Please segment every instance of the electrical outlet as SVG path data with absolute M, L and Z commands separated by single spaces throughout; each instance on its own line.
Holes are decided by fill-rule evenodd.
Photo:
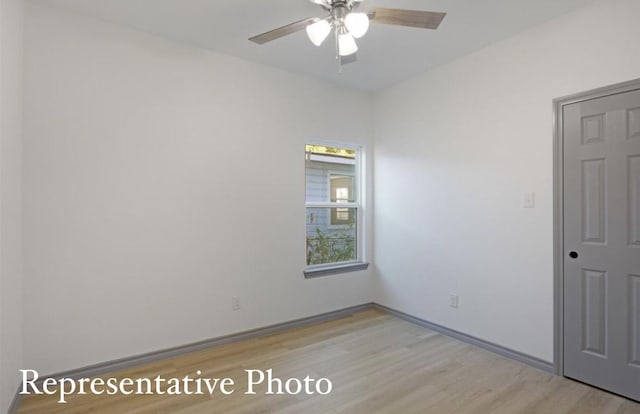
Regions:
M 450 307 L 454 308 L 458 308 L 459 304 L 459 299 L 458 295 L 454 294 L 450 294 Z
M 232 298 L 231 305 L 232 303 L 232 310 L 235 311 L 239 311 L 241 308 L 240 298 L 235 296 Z

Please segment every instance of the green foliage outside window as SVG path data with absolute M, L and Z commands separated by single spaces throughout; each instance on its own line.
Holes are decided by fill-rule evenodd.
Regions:
M 353 231 L 347 232 L 340 232 L 329 235 L 324 232 L 319 228 L 316 228 L 316 234 L 313 236 L 307 235 L 307 265 L 315 265 L 351 261 L 356 259 L 356 247 L 355 234 Z M 353 230 L 353 224 L 349 227 Z

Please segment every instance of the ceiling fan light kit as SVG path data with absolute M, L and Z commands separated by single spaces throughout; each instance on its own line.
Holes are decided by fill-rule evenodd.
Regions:
M 326 20 L 321 20 L 306 27 L 306 31 L 308 36 L 312 43 L 316 46 L 321 46 L 322 44 L 329 35 L 331 31 L 331 27 L 330 23 Z
M 364 36 L 367 32 L 369 28 L 369 23 L 370 23 L 368 15 L 364 13 L 351 12 L 346 16 L 344 21 L 345 25 L 351 34 L 355 38 L 360 38 Z
M 352 55 L 358 51 L 358 47 L 353 36 L 349 32 L 345 32 L 338 35 L 338 56 L 346 57 Z
M 377 23 L 428 29 L 437 29 L 447 13 L 380 8 L 375 9 L 368 13 L 361 13 L 355 11 L 364 0 L 308 0 L 322 8 L 329 14 L 321 18 L 307 18 L 250 38 L 249 40 L 259 44 L 263 44 L 298 31 L 304 28 L 311 42 L 316 46 L 321 46 L 333 31 L 336 41 L 336 56 L 340 65 L 357 61 L 355 54 L 359 49 L 355 40 L 363 37 L 369 29 L 370 21 Z

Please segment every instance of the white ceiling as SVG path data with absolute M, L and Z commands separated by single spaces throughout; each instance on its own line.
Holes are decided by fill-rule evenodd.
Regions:
M 342 74 L 338 74 L 333 43 L 329 41 L 319 48 L 313 47 L 303 31 L 261 46 L 248 41 L 249 37 L 307 17 L 325 15 L 322 9 L 306 0 L 31 0 L 35 3 L 66 9 L 235 56 L 365 90 L 378 90 L 474 51 L 496 41 L 510 36 L 532 26 L 585 5 L 594 0 L 366 0 L 360 8 L 364 11 L 377 7 L 387 7 L 448 12 L 447 16 L 438 31 L 375 24 L 365 37 L 359 40 L 358 62 L 347 66 Z

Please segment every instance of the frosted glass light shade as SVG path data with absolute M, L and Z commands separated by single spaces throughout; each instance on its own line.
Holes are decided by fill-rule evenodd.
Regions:
M 338 52 L 340 56 L 348 56 L 358 51 L 358 47 L 352 35 L 348 33 L 338 35 Z
M 351 35 L 355 38 L 359 38 L 365 35 L 369 28 L 369 17 L 364 13 L 351 13 L 346 16 L 345 20 L 345 24 Z
M 306 27 L 306 31 L 308 36 L 312 43 L 316 46 L 320 46 L 324 41 L 327 37 L 331 31 L 331 26 L 327 20 L 321 20 Z

